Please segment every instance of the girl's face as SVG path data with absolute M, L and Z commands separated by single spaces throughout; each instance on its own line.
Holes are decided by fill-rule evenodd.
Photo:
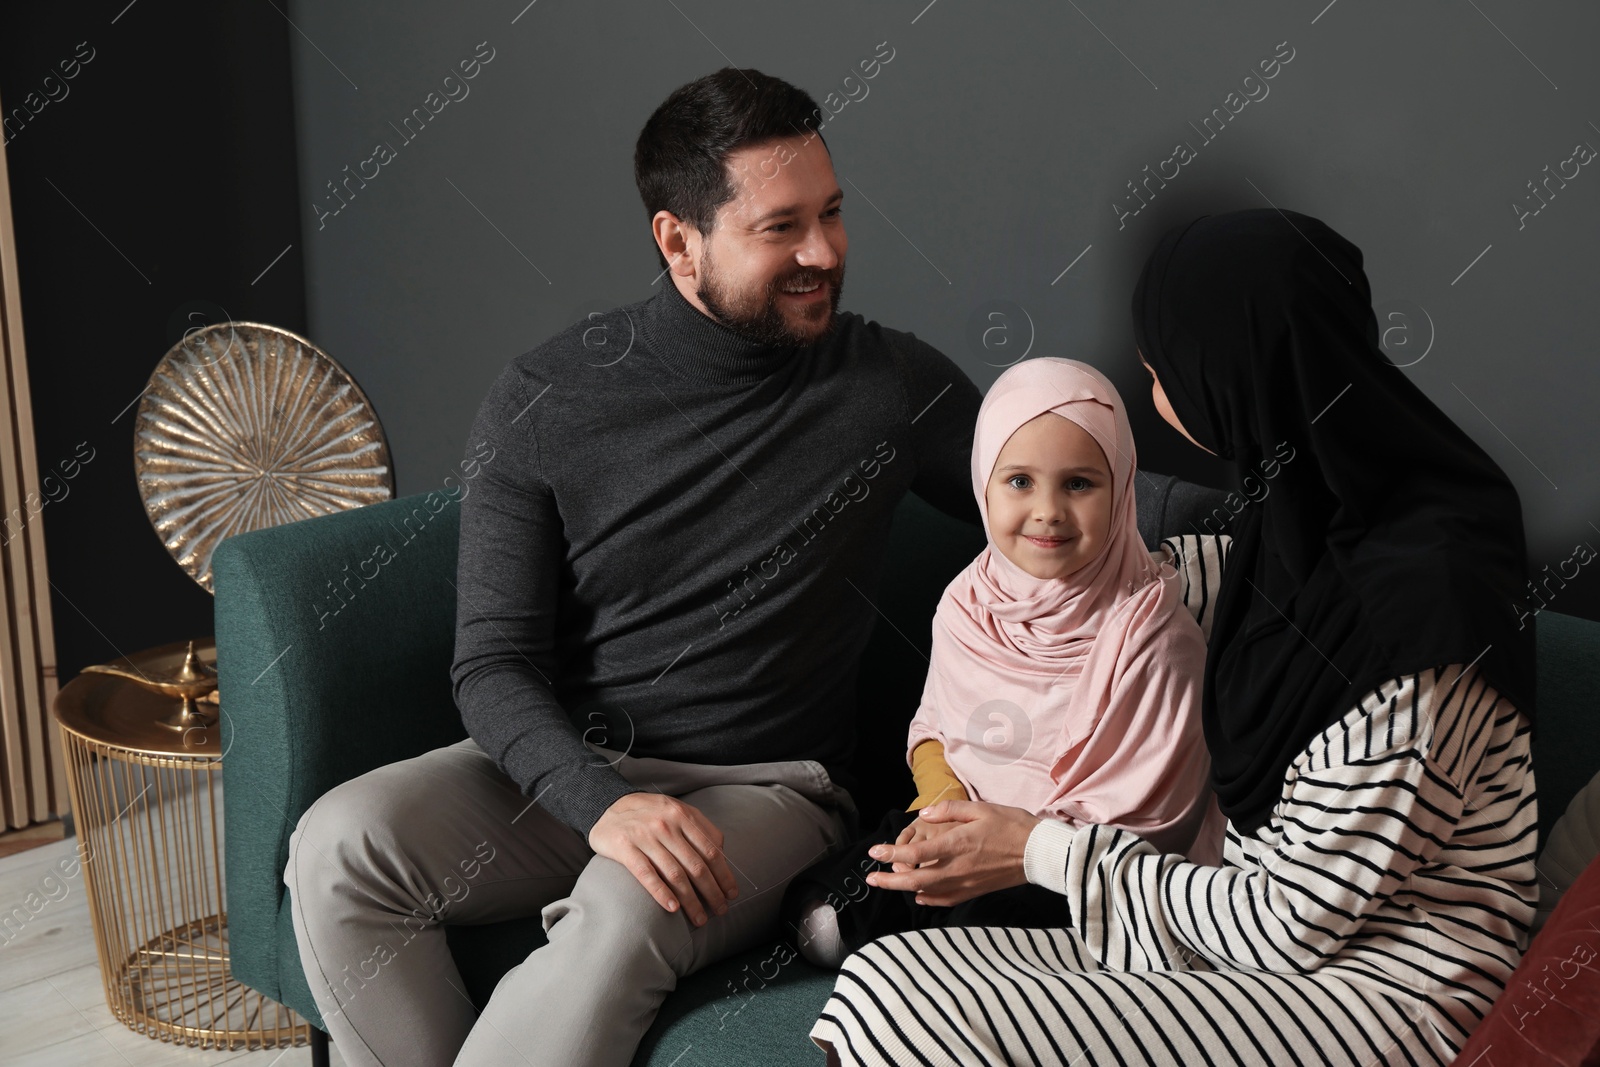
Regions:
M 989 532 L 994 545 L 1013 563 L 1038 579 L 1064 578 L 1094 559 L 1107 541 L 1112 507 L 1112 469 L 1096 440 L 1079 425 L 1053 412 L 1045 412 L 1019 427 L 1001 449 L 986 489 Z

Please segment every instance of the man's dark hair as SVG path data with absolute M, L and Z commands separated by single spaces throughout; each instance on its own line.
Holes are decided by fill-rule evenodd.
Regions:
M 714 230 L 717 209 L 734 198 L 736 192 L 726 168 L 726 157 L 735 150 L 791 136 L 817 136 L 824 114 L 810 94 L 782 80 L 749 68 L 726 67 L 675 89 L 647 120 L 637 140 L 634 161 L 636 182 L 649 218 L 665 209 L 707 236 Z M 657 258 L 663 270 L 669 265 L 657 245 Z

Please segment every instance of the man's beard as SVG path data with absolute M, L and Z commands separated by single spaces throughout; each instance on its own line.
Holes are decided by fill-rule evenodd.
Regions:
M 798 270 L 778 279 L 756 295 L 730 293 L 720 284 L 709 249 L 701 264 L 701 276 L 695 293 L 715 320 L 751 343 L 766 346 L 807 346 L 830 336 L 836 328 L 837 309 L 842 292 L 844 265 L 842 261 L 834 271 Z M 820 282 L 830 284 L 828 310 L 823 329 L 815 334 L 798 333 L 790 328 L 778 304 L 782 286 Z

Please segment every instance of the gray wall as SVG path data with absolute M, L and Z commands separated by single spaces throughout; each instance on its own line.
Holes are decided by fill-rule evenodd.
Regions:
M 503 364 L 585 313 L 648 296 L 658 269 L 630 166 L 639 126 L 673 87 L 731 62 L 784 77 L 823 99 L 886 41 L 895 55 L 824 130 L 844 192 L 851 247 L 843 306 L 935 343 L 985 388 L 1022 352 L 1093 362 L 1128 392 L 1143 466 L 1226 486 L 1226 475 L 1155 416 L 1134 352 L 1128 313 L 1132 286 L 1148 248 L 1167 225 L 1199 214 L 1272 204 L 1319 216 L 1361 247 L 1392 358 L 1500 463 L 1522 493 L 1532 572 L 1567 561 L 1581 540 L 1600 548 L 1600 476 L 1595 470 L 1600 369 L 1595 353 L 1600 164 L 1565 163 L 1581 141 L 1600 149 L 1596 5 L 1426 2 L 1001 3 L 964 0 L 766 4 L 720 0 L 402 3 L 292 3 L 294 84 L 311 336 L 361 381 L 388 429 L 402 494 L 435 489 L 456 466 L 477 401 Z M 394 127 L 483 41 L 494 56 L 411 142 Z M 335 216 L 327 183 L 354 172 L 383 140 L 395 155 Z M 1159 170 L 1181 140 L 1195 153 L 1137 215 L 1127 183 Z M 1549 606 L 1595 618 L 1600 584 L 1585 571 Z M 1528 182 L 1579 168 L 1536 215 Z M 1214 108 L 1237 107 L 1248 89 L 1252 99 L 1208 142 L 1197 129 Z M 1285 42 L 1293 57 L 1268 81 L 1244 81 Z

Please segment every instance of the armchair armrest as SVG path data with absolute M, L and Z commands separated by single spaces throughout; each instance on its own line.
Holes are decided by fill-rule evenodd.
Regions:
M 1146 548 L 1153 550 L 1162 538 L 1193 534 L 1224 534 L 1230 532 L 1231 519 L 1243 504 L 1236 494 L 1187 481 L 1172 475 L 1141 471 L 1137 474 L 1135 487 L 1137 523 Z M 1239 504 L 1229 505 L 1230 497 L 1240 500 Z
M 276 999 L 280 993 L 280 963 L 298 969 L 298 959 L 280 960 L 280 926 L 289 838 L 301 814 L 328 789 L 373 768 L 455 742 L 467 735 L 454 704 L 449 674 L 454 645 L 459 507 L 453 497 L 436 491 L 229 537 L 214 552 L 215 624 L 223 753 L 226 892 L 232 973 L 246 984 Z

